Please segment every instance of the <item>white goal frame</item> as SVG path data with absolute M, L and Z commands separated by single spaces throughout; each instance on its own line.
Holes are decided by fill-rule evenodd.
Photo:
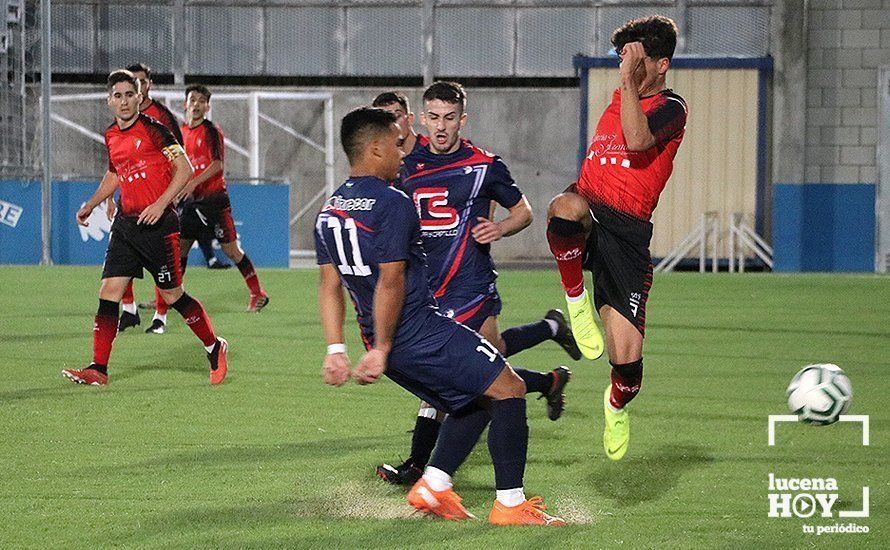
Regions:
M 264 178 L 260 155 L 260 122 L 270 125 L 294 139 L 307 145 L 324 156 L 325 176 L 325 185 L 292 215 L 288 226 L 293 227 L 306 213 L 315 215 L 311 208 L 323 196 L 332 194 L 335 188 L 333 94 L 329 92 L 295 92 L 253 90 L 242 92 L 221 92 L 212 94 L 214 103 L 228 101 L 241 101 L 247 103 L 248 126 L 248 144 L 233 142 L 229 137 L 225 138 L 226 147 L 234 153 L 244 157 L 248 160 L 248 176 L 251 184 L 261 184 Z M 290 126 L 263 112 L 260 103 L 262 99 L 292 101 L 319 101 L 324 103 L 324 143 L 318 143 Z M 51 100 L 50 119 L 91 140 L 104 144 L 104 136 L 52 110 L 52 105 L 75 102 L 104 101 L 109 97 L 103 92 L 52 95 Z M 161 90 L 153 89 L 151 94 L 153 99 L 161 100 L 180 120 L 185 120 L 181 107 L 183 92 L 179 90 Z M 315 251 L 291 248 L 290 255 L 292 259 L 314 256 Z

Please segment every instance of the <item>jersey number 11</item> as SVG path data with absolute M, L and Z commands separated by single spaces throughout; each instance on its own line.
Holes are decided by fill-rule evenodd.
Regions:
M 327 227 L 332 230 L 337 250 L 339 263 L 338 268 L 341 273 L 345 275 L 351 275 L 364 277 L 370 275 L 371 271 L 370 267 L 364 264 L 359 246 L 357 230 L 356 224 L 353 218 L 346 218 L 341 226 L 341 219 L 331 216 L 327 218 Z M 348 233 L 348 236 L 352 251 L 352 263 L 347 259 L 344 244 L 343 232 Z

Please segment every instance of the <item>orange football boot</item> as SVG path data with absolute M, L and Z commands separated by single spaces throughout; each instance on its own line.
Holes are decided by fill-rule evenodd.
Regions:
M 408 501 L 411 506 L 423 512 L 434 514 L 447 520 L 459 521 L 469 519 L 475 519 L 475 516 L 466 510 L 461 503 L 461 498 L 451 488 L 444 491 L 433 491 L 422 477 L 414 485 L 408 494 Z
M 223 382 L 227 374 L 227 360 L 228 342 L 222 338 L 217 338 L 217 344 L 212 352 L 208 353 L 208 358 L 211 364 L 209 377 L 211 385 L 217 385 Z
M 540 496 L 536 496 L 527 500 L 523 503 L 514 507 L 508 507 L 496 500 L 489 515 L 489 523 L 496 525 L 534 525 L 563 526 L 567 524 L 563 519 L 549 515 L 544 512 L 546 508 Z

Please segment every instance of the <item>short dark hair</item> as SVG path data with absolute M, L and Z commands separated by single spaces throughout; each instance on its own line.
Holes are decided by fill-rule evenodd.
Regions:
M 672 59 L 676 46 L 678 30 L 675 22 L 668 17 L 657 15 L 630 20 L 621 27 L 615 30 L 611 37 L 611 42 L 615 49 L 616 53 L 620 54 L 626 44 L 637 41 L 641 42 L 647 56 L 657 59 L 664 58 Z
M 437 81 L 427 88 L 423 95 L 423 101 L 426 102 L 434 100 L 439 100 L 448 103 L 461 105 L 461 111 L 465 110 L 467 99 L 466 93 L 462 85 L 456 82 L 448 81 Z
M 136 63 L 129 65 L 126 69 L 132 73 L 139 72 L 144 72 L 147 79 L 151 80 L 151 71 L 150 67 L 143 63 Z
M 185 98 L 188 99 L 188 97 L 191 92 L 196 92 L 201 94 L 209 101 L 212 95 L 209 89 L 205 85 L 201 84 L 191 84 L 186 87 L 185 92 Z
M 139 94 L 140 90 L 140 84 L 138 80 L 131 71 L 123 69 L 118 69 L 109 74 L 107 81 L 107 88 L 110 94 L 115 84 L 122 82 L 130 83 Z
M 381 134 L 392 130 L 392 126 L 397 120 L 395 114 L 380 108 L 363 106 L 350 111 L 342 120 L 340 131 L 341 143 L 348 159 L 351 163 L 360 157 L 368 141 Z
M 398 103 L 406 113 L 410 112 L 408 99 L 406 95 L 397 91 L 387 91 L 376 96 L 372 103 L 372 107 L 383 107 Z

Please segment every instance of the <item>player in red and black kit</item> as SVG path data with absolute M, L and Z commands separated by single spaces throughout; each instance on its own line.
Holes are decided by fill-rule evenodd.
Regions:
M 139 111 L 163 124 L 173 135 L 179 144 L 183 143 L 178 120 L 166 106 L 150 97 L 152 83 L 150 67 L 142 63 L 127 66 L 127 70 L 133 73 L 139 82 L 143 100 L 139 106 Z M 123 331 L 130 327 L 141 324 L 135 301 L 132 281 L 127 288 L 122 299 L 123 309 L 119 324 L 119 331 Z M 161 334 L 165 329 L 168 306 L 160 297 L 160 291 L 156 286 L 155 291 L 156 312 L 151 325 L 146 331 Z M 114 209 L 114 202 L 109 202 L 109 208 Z
M 186 87 L 186 111 L 187 123 L 181 127 L 186 152 L 195 170 L 194 176 L 177 197 L 177 203 L 191 196 L 194 200 L 188 209 L 184 210 L 181 220 L 181 246 L 183 271 L 186 265 L 188 251 L 196 239 L 209 227 L 225 253 L 236 265 L 244 278 L 250 293 L 248 311 L 257 312 L 268 304 L 269 298 L 260 283 L 252 262 L 239 246 L 224 178 L 224 137 L 220 128 L 205 117 L 210 108 L 211 93 L 206 86 L 196 84 Z
M 210 319 L 199 302 L 184 292 L 182 285 L 179 240 L 179 219 L 171 203 L 194 173 L 182 147 L 165 125 L 139 112 L 138 106 L 142 99 L 137 78 L 129 71 L 117 70 L 108 77 L 109 104 L 116 121 L 106 130 L 105 139 L 109 155 L 108 169 L 96 191 L 76 213 L 77 222 L 85 226 L 94 208 L 120 188 L 121 192 L 120 213 L 115 217 L 103 268 L 99 305 L 93 331 L 93 361 L 86 369 L 63 369 L 63 375 L 77 384 L 107 385 L 107 366 L 118 325 L 118 304 L 132 278 L 141 278 L 144 268 L 151 273 L 163 299 L 181 314 L 190 328 L 203 343 L 210 362 L 210 384 L 220 384 L 226 376 L 228 343 L 215 335 Z
M 676 46 L 677 27 L 671 19 L 659 16 L 631 20 L 613 33 L 611 41 L 620 57 L 620 86 L 600 119 L 577 182 L 552 200 L 548 214 L 547 238 L 557 263 L 566 294 L 574 336 L 586 358 L 595 359 L 603 353 L 603 340 L 596 326 L 589 296 L 584 287 L 583 268 L 591 270 L 594 281 L 594 302 L 604 328 L 605 344 L 611 366 L 611 383 L 604 396 L 605 427 L 604 448 L 610 459 L 618 460 L 626 453 L 629 437 L 629 418 L 625 406 L 639 393 L 643 369 L 642 357 L 646 304 L 652 280 L 652 267 L 649 247 L 652 233 L 651 214 L 672 171 L 674 157 L 684 135 L 687 112 L 686 102 L 666 87 L 665 78 Z

